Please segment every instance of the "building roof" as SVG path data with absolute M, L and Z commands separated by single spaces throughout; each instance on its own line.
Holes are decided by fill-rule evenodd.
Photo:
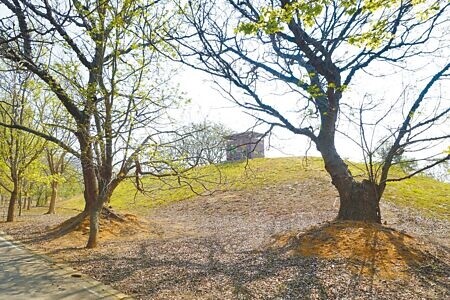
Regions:
M 260 133 L 249 131 L 246 132 L 238 133 L 229 135 L 222 137 L 226 140 L 234 140 L 242 138 L 250 138 L 248 139 L 257 138 L 261 138 L 265 135 Z

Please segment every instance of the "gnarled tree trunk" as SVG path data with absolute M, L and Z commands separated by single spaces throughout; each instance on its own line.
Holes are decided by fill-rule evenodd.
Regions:
M 367 180 L 360 182 L 355 181 L 346 163 L 341 158 L 335 149 L 334 144 L 328 141 L 318 145 L 318 149 L 321 153 L 325 163 L 325 168 L 332 178 L 332 184 L 338 189 L 340 200 L 340 206 L 337 218 L 339 220 L 346 220 L 361 221 L 381 223 L 381 215 L 379 206 L 379 202 L 381 198 L 381 191 L 377 185 Z
M 353 181 L 350 186 L 341 187 L 337 187 L 340 195 L 340 206 L 337 219 L 342 220 L 348 220 L 363 221 L 381 223 L 381 217 L 379 205 L 380 198 L 378 194 L 378 187 L 374 184 L 367 180 L 363 180 L 362 182 Z

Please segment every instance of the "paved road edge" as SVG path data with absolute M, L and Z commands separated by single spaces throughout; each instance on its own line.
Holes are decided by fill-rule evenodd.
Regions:
M 90 282 L 94 285 L 98 286 L 99 285 L 103 286 L 102 293 L 107 294 L 106 296 L 116 297 L 117 299 L 124 300 L 132 300 L 133 298 L 113 288 L 112 287 L 92 278 L 89 276 L 63 263 L 56 262 L 56 261 L 47 255 L 36 250 L 31 248 L 25 244 L 21 242 L 16 240 L 11 236 L 0 230 L 0 237 L 5 239 L 16 246 L 20 247 L 24 249 L 34 256 L 41 259 L 45 260 L 60 269 L 66 271 L 69 275 L 76 274 L 82 274 L 83 279 Z

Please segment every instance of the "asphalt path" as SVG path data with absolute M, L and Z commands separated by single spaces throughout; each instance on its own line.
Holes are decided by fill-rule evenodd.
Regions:
M 50 259 L 38 254 L 33 253 L 17 243 L 11 242 L 5 235 L 0 232 L 0 299 L 9 300 L 48 299 L 54 300 L 97 299 L 132 299 L 125 295 L 66 266 L 52 262 Z

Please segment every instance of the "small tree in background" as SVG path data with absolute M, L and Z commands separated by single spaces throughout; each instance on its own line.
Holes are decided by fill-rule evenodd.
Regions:
M 6 222 L 13 222 L 15 217 L 15 208 L 18 203 L 21 212 L 23 206 L 22 195 L 25 194 L 26 198 L 29 193 L 28 189 L 29 187 L 30 178 L 37 175 L 31 173 L 39 171 L 32 165 L 38 161 L 45 147 L 45 140 L 35 135 L 25 132 L 18 131 L 8 127 L 4 126 L 0 128 L 0 173 L 0 184 L 10 195 L 7 217 Z M 26 73 L 19 72 L 15 73 L 1 74 L 0 83 L 2 87 L 0 95 L 0 123 L 11 126 L 16 125 L 33 127 L 34 113 L 30 106 L 30 93 L 27 87 L 30 81 L 30 77 Z M 27 188 L 22 192 L 22 187 Z
M 419 167 L 417 162 L 418 161 L 413 158 L 406 157 L 403 152 L 400 148 L 394 155 L 392 159 L 392 166 L 396 166 L 398 167 L 406 173 L 412 172 L 418 169 L 419 169 Z M 387 144 L 379 148 L 374 155 L 374 158 L 381 163 L 386 160 L 387 157 L 391 148 L 392 148 L 392 144 Z
M 176 136 L 172 136 L 171 140 L 177 141 L 171 145 L 172 156 L 180 158 L 187 158 L 185 161 L 192 165 L 196 164 L 201 165 L 214 164 L 222 162 L 226 156 L 226 142 L 224 137 L 232 133 L 230 129 L 226 128 L 223 124 L 210 122 L 206 120 L 200 123 L 191 123 L 183 127 L 180 131 L 182 138 L 177 140 Z

